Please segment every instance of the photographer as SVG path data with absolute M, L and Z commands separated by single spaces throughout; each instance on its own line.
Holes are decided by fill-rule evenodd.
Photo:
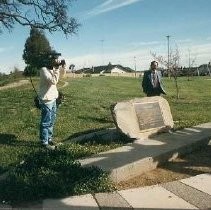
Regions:
M 51 57 L 51 58 L 46 66 L 41 69 L 40 74 L 40 82 L 39 97 L 41 100 L 41 112 L 40 133 L 40 140 L 43 146 L 47 148 L 47 149 L 54 150 L 55 148 L 55 144 L 53 141 L 53 129 L 56 117 L 57 108 L 56 99 L 58 98 L 59 94 L 58 90 L 57 89 L 57 84 L 59 80 L 65 73 L 65 62 L 63 59 L 60 63 L 58 60 L 58 55 L 57 57 L 55 56 L 56 57 Z

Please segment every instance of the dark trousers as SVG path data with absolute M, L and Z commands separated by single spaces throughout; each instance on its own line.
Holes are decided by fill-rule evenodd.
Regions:
M 160 88 L 153 88 L 152 91 L 147 93 L 147 97 L 158 96 L 162 95 L 161 94 Z

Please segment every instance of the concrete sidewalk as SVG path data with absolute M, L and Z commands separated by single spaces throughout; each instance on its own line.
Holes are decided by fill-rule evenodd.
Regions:
M 159 185 L 131 189 L 118 191 L 111 193 L 100 193 L 92 195 L 88 194 L 80 196 L 74 196 L 61 199 L 46 199 L 39 203 L 33 204 L 26 206 L 14 207 L 1 205 L 0 209 L 4 210 L 7 209 L 29 209 L 58 210 L 96 210 L 100 209 L 104 210 L 111 209 L 122 209 L 126 210 L 133 209 L 199 209 L 211 209 L 211 174 L 202 174 L 196 176 L 180 180 Z
M 211 123 L 205 123 L 191 128 L 187 128 L 171 133 L 161 133 L 161 134 L 152 136 L 147 139 L 139 139 L 130 144 L 125 145 L 121 147 L 111 150 L 94 155 L 85 159 L 80 160 L 81 166 L 96 166 L 106 171 L 110 174 L 110 178 L 116 183 L 133 178 L 140 175 L 145 172 L 150 171 L 156 168 L 160 165 L 175 159 L 179 156 L 194 152 L 195 150 L 208 145 L 210 141 L 211 137 Z

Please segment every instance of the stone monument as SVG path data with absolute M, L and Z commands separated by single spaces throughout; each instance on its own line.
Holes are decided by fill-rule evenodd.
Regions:
M 125 101 L 117 103 L 111 106 L 111 110 L 114 121 L 117 128 L 118 129 L 129 137 L 137 139 L 146 138 L 150 135 L 160 132 L 164 132 L 169 130 L 169 129 L 173 128 L 173 121 L 169 105 L 166 99 L 160 96 L 151 97 L 137 98 L 129 101 Z

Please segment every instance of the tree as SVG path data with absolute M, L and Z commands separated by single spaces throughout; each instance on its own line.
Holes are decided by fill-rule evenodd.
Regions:
M 23 58 L 27 66 L 24 71 L 25 76 L 30 75 L 35 75 L 37 74 L 37 70 L 44 66 L 43 62 L 47 61 L 46 60 L 46 55 L 50 54 L 52 51 L 51 47 L 43 31 L 35 28 L 32 28 L 30 32 L 30 36 L 28 37 L 26 41 L 25 46 L 23 53 Z
M 62 31 L 66 35 L 76 33 L 79 26 L 80 25 L 75 18 L 68 16 L 68 5 L 72 5 L 71 4 L 73 0 L 0 0 L 0 33 L 4 27 L 5 28 L 11 31 L 16 23 L 24 26 L 28 26 L 32 28 L 36 28 L 46 30 L 50 32 L 58 31 Z
M 180 54 L 177 46 L 176 48 L 173 52 L 173 50 L 170 50 L 169 56 L 169 60 L 166 60 L 164 57 L 151 52 L 151 53 L 155 60 L 162 64 L 164 66 L 165 66 L 168 72 L 167 73 L 174 78 L 177 99 L 179 99 L 179 90 L 178 83 L 177 79 L 180 72 Z
M 189 65 L 187 74 L 188 80 L 189 81 L 190 80 L 190 76 L 193 76 L 194 71 L 193 73 L 192 69 L 195 63 L 196 59 L 196 57 L 192 59 L 191 58 L 190 53 L 190 49 L 188 49 L 189 55 Z
M 207 68 L 209 76 L 211 76 L 210 65 L 211 67 L 211 63 L 210 61 L 207 65 Z

